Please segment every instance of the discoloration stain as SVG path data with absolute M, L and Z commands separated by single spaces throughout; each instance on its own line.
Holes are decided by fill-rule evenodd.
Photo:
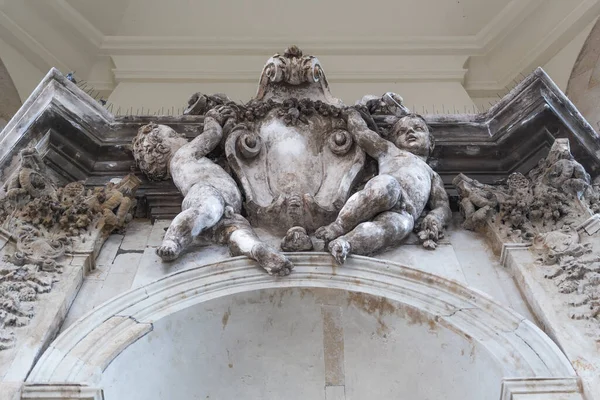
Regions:
M 373 296 L 363 293 L 357 292 L 350 292 L 348 295 L 348 306 L 352 305 L 357 308 L 375 317 L 378 323 L 377 333 L 381 336 L 390 330 L 389 329 L 384 320 L 384 315 L 388 315 L 393 313 L 396 311 L 396 307 L 386 298 Z
M 322 305 L 323 329 L 323 344 L 325 371 L 325 380 L 326 386 L 336 386 L 345 384 L 344 353 L 344 335 L 342 317 L 342 308 L 335 306 L 330 306 Z
M 231 314 L 230 308 L 228 308 L 228 310 L 223 314 L 222 321 L 222 327 L 224 331 L 228 323 L 229 319 L 229 318 Z
M 231 363 L 229 363 L 228 366 L 230 369 L 233 368 L 233 364 Z
M 594 371 L 595 369 L 593 365 L 579 358 L 577 358 L 572 362 L 573 366 L 576 370 L 580 371 L 584 370 L 585 371 Z
M 433 331 L 437 330 L 437 325 L 434 319 L 430 319 L 428 320 L 429 330 Z
M 415 308 L 407 305 L 392 302 L 386 298 L 380 297 L 358 292 L 352 292 L 348 294 L 347 301 L 348 306 L 352 305 L 357 308 L 376 318 L 378 323 L 377 332 L 380 336 L 385 337 L 384 334 L 388 332 L 389 328 L 385 322 L 385 316 L 394 314 L 404 319 L 411 325 L 419 324 L 420 325 L 427 324 L 431 333 L 437 332 L 439 326 L 435 318 L 432 318 L 426 314 Z

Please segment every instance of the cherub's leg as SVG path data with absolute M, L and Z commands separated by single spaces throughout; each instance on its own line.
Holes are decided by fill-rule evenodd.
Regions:
M 171 261 L 176 259 L 186 247 L 192 243 L 194 237 L 206 229 L 212 227 L 222 218 L 225 207 L 225 201 L 219 192 L 213 186 L 194 186 L 188 193 L 182 204 L 182 212 L 177 215 L 171 223 L 165 235 L 161 246 L 157 248 L 156 253 L 165 261 Z
M 400 197 L 401 193 L 401 189 L 400 185 L 396 179 L 389 175 L 384 175 L 375 176 L 365 185 L 364 189 L 351 196 L 340 211 L 335 221 L 329 225 L 320 228 L 315 232 L 315 236 L 328 242 L 348 232 L 362 222 L 368 221 L 381 212 L 389 210 L 396 204 Z
M 412 232 L 414 225 L 414 219 L 410 214 L 404 211 L 400 212 L 388 212 L 380 213 L 372 222 L 365 222 L 360 224 L 346 235 L 341 236 L 329 243 L 328 249 L 334 257 L 338 263 L 342 264 L 350 253 L 362 255 L 368 255 L 393 244 L 397 243 L 406 237 Z
M 230 249 L 232 256 L 244 255 L 254 260 L 271 275 L 277 275 L 284 276 L 290 273 L 293 267 L 292 263 L 281 253 L 261 241 L 245 218 L 228 210 L 225 217 L 221 221 L 215 228 L 215 236 L 217 240 L 222 243 L 227 243 Z

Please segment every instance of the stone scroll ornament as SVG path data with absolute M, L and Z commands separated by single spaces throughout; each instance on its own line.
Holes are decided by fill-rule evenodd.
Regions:
M 342 263 L 348 254 L 372 254 L 385 247 L 396 245 L 416 228 L 425 247 L 434 248 L 450 215 L 448 200 L 439 176 L 425 163 L 435 143 L 425 122 L 418 115 L 409 115 L 400 96 L 390 93 L 381 97 L 367 96 L 353 109 L 331 95 L 325 74 L 318 60 L 293 46 L 269 59 L 262 72 L 256 97 L 246 104 L 233 103 L 223 94 L 211 95 L 195 94 L 189 100 L 186 114 L 204 116 L 203 132 L 190 142 L 168 126 L 151 124 L 142 126 L 133 142 L 133 153 L 138 166 L 151 180 L 171 179 L 185 197 L 180 214 L 173 220 L 157 253 L 166 261 L 175 260 L 192 242 L 194 237 L 203 232 L 208 233 L 218 242 L 228 244 L 233 255 L 245 255 L 255 260 L 270 274 L 283 275 L 289 274 L 293 266 L 285 256 L 259 239 L 252 228 L 259 227 L 284 236 L 280 247 L 285 251 L 308 251 L 313 249 L 311 234 L 324 241 L 337 261 Z M 370 114 L 385 112 L 396 116 L 385 139 L 381 137 Z M 373 158 L 378 165 L 380 173 L 365 183 L 365 160 Z
M 49 176 L 42 159 L 34 148 L 26 148 L 20 152 L 20 166 L 3 185 L 4 192 L 0 200 L 0 228 L 2 235 L 14 243 L 14 251 L 5 250 L 4 258 L 0 263 L 0 350 L 12 347 L 15 341 L 14 329 L 27 324 L 34 314 L 34 304 L 39 294 L 49 292 L 62 271 L 61 259 L 82 244 L 93 230 L 104 237 L 116 230 L 123 229 L 126 223 L 132 219 L 132 210 L 135 204 L 135 192 L 141 181 L 131 174 L 116 183 L 109 183 L 104 187 L 88 189 L 80 182 L 70 183 L 63 187 L 57 187 Z
M 458 190 L 461 210 L 465 218 L 464 227 L 473 230 L 487 225 L 498 231 L 504 242 L 531 243 L 531 249 L 537 254 L 539 267 L 545 269 L 545 277 L 554 281 L 559 292 L 567 296 L 567 303 L 572 307 L 571 318 L 599 320 L 600 306 L 600 246 L 596 233 L 600 228 L 600 219 L 596 213 L 600 210 L 600 185 L 597 179 L 593 181 L 580 163 L 573 158 L 567 139 L 556 139 L 547 157 L 526 175 L 514 173 L 498 185 L 484 185 L 461 174 L 455 178 L 454 183 Z

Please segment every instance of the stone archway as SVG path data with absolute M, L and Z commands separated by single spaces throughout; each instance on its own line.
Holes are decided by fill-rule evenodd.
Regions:
M 299 253 L 291 257 L 296 267 L 294 273 L 284 279 L 273 279 L 257 269 L 252 261 L 240 257 L 175 273 L 141 288 L 127 292 L 100 306 L 73 325 L 57 338 L 40 359 L 28 378 L 24 393 L 31 399 L 45 398 L 49 391 L 70 390 L 77 392 L 78 396 L 56 398 L 99 398 L 104 375 L 109 368 L 136 343 L 159 330 L 161 322 L 182 311 L 211 300 L 262 290 L 281 290 L 293 288 L 326 288 L 384 299 L 403 311 L 397 314 L 397 318 L 410 320 L 423 326 L 424 332 L 430 329 L 442 329 L 449 335 L 472 344 L 475 353 L 481 353 L 488 361 L 489 371 L 476 364 L 466 375 L 477 373 L 480 379 L 490 378 L 490 398 L 497 398 L 502 391 L 502 399 L 510 399 L 513 391 L 522 394 L 556 392 L 578 392 L 576 376 L 568 360 L 551 340 L 533 324 L 482 293 L 438 276 L 397 264 L 366 257 L 351 257 L 343 268 L 332 267 L 331 258 L 322 253 Z M 145 364 L 160 363 L 145 351 Z M 400 366 L 403 359 L 398 359 L 395 365 Z M 53 382 L 65 382 L 56 387 Z M 444 377 L 437 377 L 444 383 Z

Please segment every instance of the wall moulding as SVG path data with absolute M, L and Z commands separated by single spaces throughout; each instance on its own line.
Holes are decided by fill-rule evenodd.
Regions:
M 257 82 L 256 71 L 233 71 L 229 72 L 217 71 L 183 70 L 129 69 L 117 68 L 113 70 L 116 82 L 239 82 Z M 421 69 L 391 70 L 356 71 L 328 71 L 328 80 L 332 82 L 348 83 L 355 82 L 365 83 L 382 82 L 424 82 L 451 81 L 462 82 L 467 69 Z
M 294 253 L 288 255 L 296 266 L 294 273 L 285 279 L 275 280 L 258 270 L 252 261 L 240 257 L 179 272 L 140 288 L 125 293 L 100 306 L 63 332 L 42 356 L 27 380 L 31 384 L 42 384 L 48 382 L 74 382 L 94 386 L 100 382 L 102 372 L 114 358 L 151 329 L 153 323 L 178 311 L 202 302 L 233 294 L 262 289 L 299 287 L 330 288 L 364 293 L 387 298 L 414 308 L 418 313 L 475 341 L 493 356 L 504 376 L 525 378 L 548 377 L 575 379 L 574 371 L 560 350 L 534 325 L 480 292 L 472 290 L 456 282 L 394 263 L 366 257 L 350 257 L 343 268 L 333 268 L 331 258 L 324 253 Z
M 59 384 L 54 384 L 32 385 L 24 384 L 21 394 L 21 400 L 47 400 L 51 399 L 74 400 L 104 400 L 102 389 L 93 388 L 82 385 Z
M 425 117 L 437 141 L 433 157 L 436 168 L 451 195 L 456 194 L 450 182 L 459 171 L 486 183 L 492 183 L 515 171 L 527 172 L 546 154 L 555 137 L 570 138 L 572 151 L 589 172 L 596 173 L 600 145 L 595 139 L 594 129 L 587 123 L 572 104 L 540 68 L 532 74 L 487 112 L 479 114 L 429 115 Z M 203 116 L 136 116 L 116 117 L 57 71 L 51 70 L 3 131 L 0 150 L 0 170 L 7 175 L 15 166 L 12 155 L 22 148 L 43 143 L 48 152 L 41 151 L 52 172 L 66 182 L 74 178 L 85 180 L 88 186 L 102 186 L 108 179 L 129 174 L 136 165 L 128 147 L 140 126 L 153 122 L 167 125 L 193 139 L 202 128 Z M 170 181 L 152 186 L 140 173 L 136 172 L 143 181 L 137 195 L 145 200 L 140 204 L 140 210 L 155 218 L 171 218 L 179 211 L 180 195 Z M 376 123 L 382 126 L 389 124 L 389 116 L 375 116 Z M 112 109 L 113 113 L 140 114 L 140 111 Z M 164 115 L 171 110 L 163 110 Z
M 213 38 L 199 37 L 105 36 L 100 48 L 102 53 L 109 55 L 270 55 L 279 49 L 284 48 L 291 43 L 295 43 L 300 47 L 308 49 L 313 53 L 323 56 L 332 55 L 349 55 L 353 56 L 372 55 L 390 55 L 441 54 L 468 55 L 479 51 L 480 47 L 475 36 L 457 36 L 405 37 L 399 38 L 379 37 L 327 38 L 299 38 L 247 37 L 230 38 L 224 37 Z
M 512 378 L 503 380 L 502 391 L 500 400 L 536 400 L 540 399 L 549 400 L 575 400 L 580 398 L 578 394 L 581 390 L 580 383 L 577 378 L 555 379 L 550 378 L 532 379 L 520 379 Z

